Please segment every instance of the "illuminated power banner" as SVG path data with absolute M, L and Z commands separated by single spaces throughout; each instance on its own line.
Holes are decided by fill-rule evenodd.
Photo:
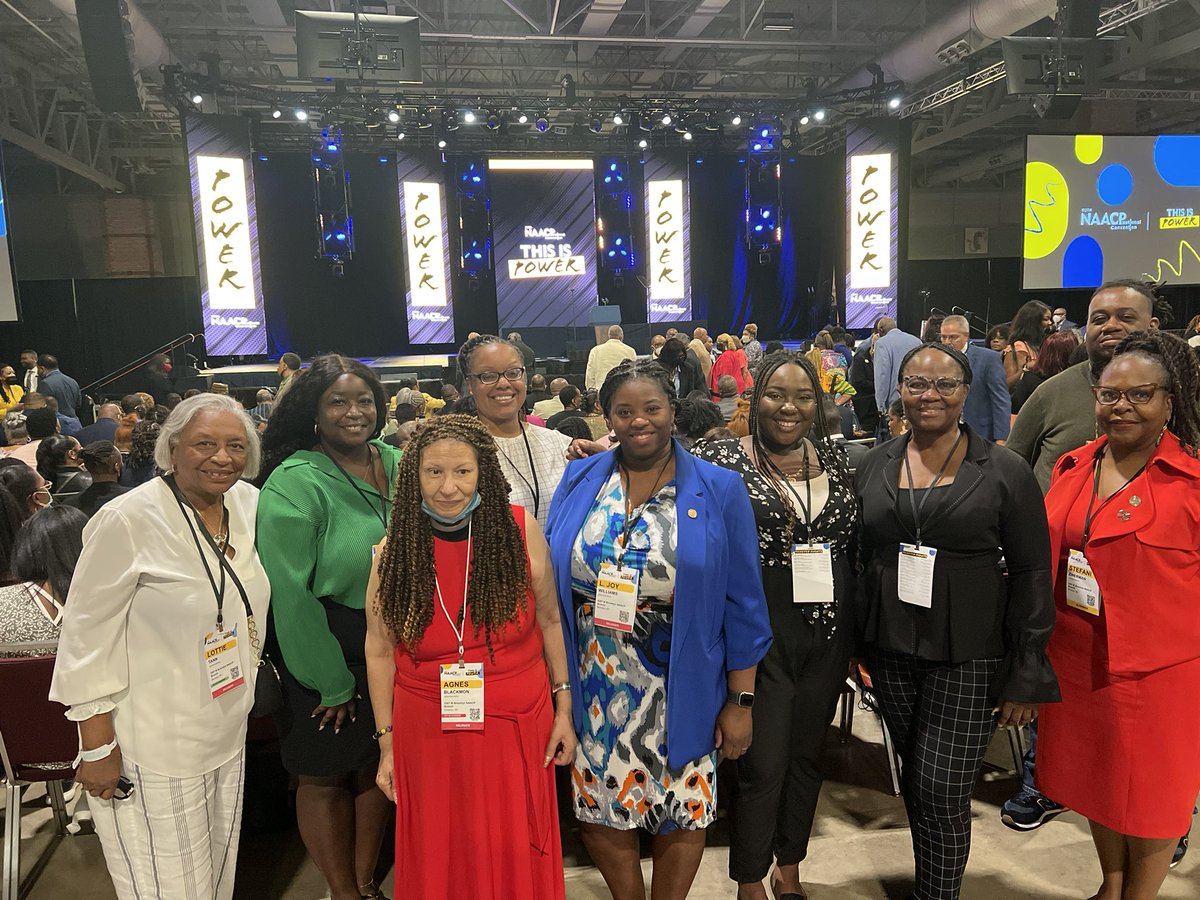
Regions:
M 8 227 L 9 217 L 2 176 L 4 166 L 0 165 L 0 321 L 19 321 L 15 276 L 12 258 L 12 250 Z
M 258 231 L 252 168 L 250 162 L 249 121 L 241 116 L 184 115 L 184 132 L 189 162 L 206 351 L 209 356 L 265 355 L 268 351 L 258 245 Z
M 893 119 L 864 119 L 847 126 L 846 163 L 847 250 L 845 285 L 846 328 L 871 328 L 880 316 L 896 317 L 902 257 L 900 225 L 902 218 L 901 170 L 906 168 L 907 150 L 898 121 Z
M 586 325 L 597 302 L 596 270 L 597 256 L 593 163 L 590 159 L 555 158 L 551 159 L 496 158 L 489 160 L 498 318 L 501 328 L 571 326 Z
M 443 177 L 443 168 L 439 157 L 399 154 L 397 164 L 406 282 L 406 312 L 410 344 L 450 343 L 454 341 L 454 332 L 448 234 L 448 215 Z
M 646 158 L 644 167 L 647 250 L 647 322 L 652 323 L 692 320 L 690 269 L 690 212 L 687 164 L 685 155 L 655 155 Z

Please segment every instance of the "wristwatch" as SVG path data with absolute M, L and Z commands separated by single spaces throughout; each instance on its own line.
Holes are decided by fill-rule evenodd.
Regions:
M 727 703 L 732 704 L 747 709 L 752 708 L 755 696 L 753 692 L 738 692 L 730 690 L 727 694 Z

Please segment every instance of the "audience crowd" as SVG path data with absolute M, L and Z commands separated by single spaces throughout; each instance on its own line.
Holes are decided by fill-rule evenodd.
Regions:
M 986 334 L 961 315 L 935 317 L 915 336 L 884 315 L 864 339 L 829 325 L 797 350 L 759 341 L 756 324 L 711 338 L 704 327 L 655 335 L 641 357 L 616 324 L 588 355 L 584 372 L 547 379 L 521 335 L 472 334 L 459 350 L 453 384 L 406 379 L 385 386 L 371 369 L 348 356 L 280 357 L 278 386 L 242 395 L 222 384 L 176 394 L 166 359 L 151 361 L 138 391 L 92 403 L 53 355 L 29 350 L 0 371 L 0 656 L 58 655 L 50 696 L 80 728 L 76 779 L 88 798 L 118 896 L 232 898 L 245 781 L 247 716 L 272 716 L 295 795 L 299 832 L 335 900 L 386 896 L 377 876 L 382 842 L 395 815 L 396 896 L 563 898 L 559 813 L 569 809 L 614 899 L 645 897 L 638 832 L 652 835 L 654 898 L 686 897 L 726 786 L 734 786 L 729 871 L 740 900 L 807 897 L 801 876 L 822 783 L 819 751 L 849 670 L 872 693 L 899 758 L 912 837 L 916 900 L 959 898 L 971 848 L 971 797 L 996 728 L 1030 729 L 1021 789 L 1000 810 L 1005 825 L 1030 832 L 1071 808 L 1089 820 L 1100 868 L 1095 900 L 1151 900 L 1185 852 L 1200 783 L 1200 712 L 1180 700 L 1200 688 L 1200 347 L 1166 331 L 1171 310 L 1147 283 L 1122 279 L 1095 291 L 1082 326 L 1035 299 Z M 557 800 L 555 766 L 571 787 Z

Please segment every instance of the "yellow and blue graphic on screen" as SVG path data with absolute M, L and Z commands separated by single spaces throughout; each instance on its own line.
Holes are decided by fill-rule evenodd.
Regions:
M 1024 257 L 1027 263 L 1026 287 L 1093 287 L 1110 278 L 1136 276 L 1200 282 L 1200 159 L 1200 135 L 1165 135 L 1152 138 L 1109 138 L 1099 135 L 1078 135 L 1071 138 L 1031 138 L 1030 157 L 1025 170 L 1024 219 Z M 1054 142 L 1053 152 L 1035 153 L 1035 141 Z M 1152 168 L 1146 164 L 1145 152 L 1137 143 L 1152 145 Z M 1044 267 L 1048 264 L 1058 269 L 1056 278 Z M 1031 268 L 1030 261 L 1047 261 Z

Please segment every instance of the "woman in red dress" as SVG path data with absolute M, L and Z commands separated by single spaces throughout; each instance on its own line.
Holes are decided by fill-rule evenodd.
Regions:
M 1123 340 L 1093 388 L 1101 438 L 1060 458 L 1046 500 L 1056 571 L 1057 622 L 1048 650 L 1062 690 L 1062 703 L 1043 707 L 1037 752 L 1038 789 L 1089 819 L 1103 875 L 1102 886 L 1092 900 L 1150 900 L 1157 897 L 1180 836 L 1188 831 L 1200 781 L 1200 711 L 1191 700 L 1200 692 L 1200 466 L 1200 371 L 1191 349 L 1181 340 L 1160 331 L 1135 333 Z
M 575 750 L 566 657 L 546 543 L 535 519 L 522 508 L 510 506 L 494 440 L 475 418 L 451 414 L 434 420 L 410 443 L 399 466 L 389 534 L 378 550 L 368 594 L 367 661 L 371 700 L 379 729 L 380 763 L 376 783 L 397 805 L 396 852 L 396 897 L 557 900 L 565 894 L 552 762 L 570 766 Z

